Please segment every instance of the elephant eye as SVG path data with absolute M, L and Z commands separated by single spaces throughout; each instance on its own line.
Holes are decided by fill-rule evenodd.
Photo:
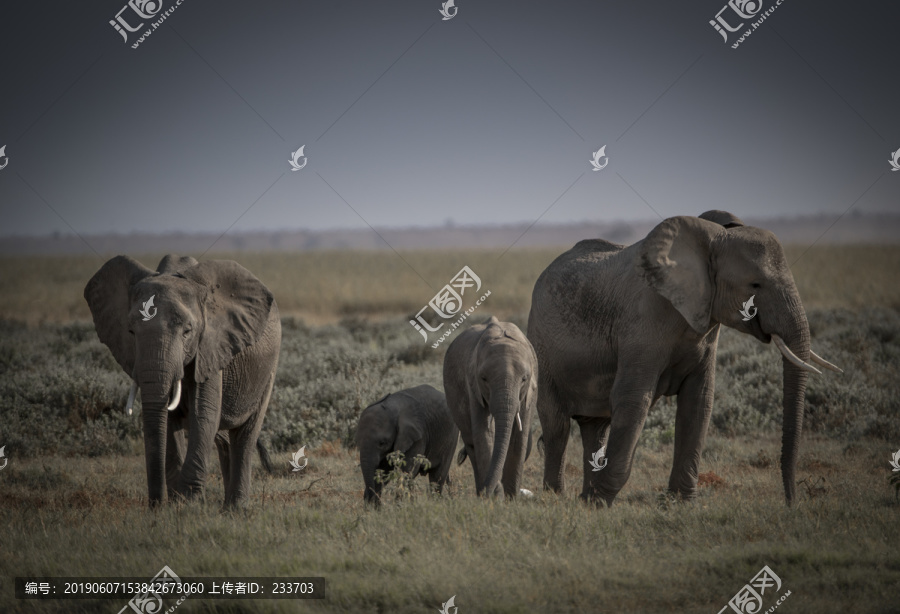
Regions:
M 752 283 L 751 286 L 752 288 L 757 289 L 761 288 L 761 285 L 758 283 Z
M 527 381 L 528 377 L 528 375 L 527 374 L 522 376 L 522 382 Z
M 192 329 L 190 328 L 186 328 L 183 333 L 183 336 L 187 337 L 188 336 L 189 336 L 192 331 Z

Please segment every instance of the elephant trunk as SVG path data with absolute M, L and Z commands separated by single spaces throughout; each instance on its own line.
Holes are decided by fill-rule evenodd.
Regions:
M 376 481 L 376 473 L 380 463 L 377 454 L 369 454 L 361 453 L 361 459 L 360 464 L 365 485 L 364 500 L 367 503 L 380 503 L 380 496 L 382 489 L 382 484 Z
M 168 413 L 166 409 L 165 398 L 166 392 L 159 390 L 154 391 L 152 387 L 141 387 L 146 393 L 142 412 L 149 502 L 152 508 L 161 503 L 166 492 L 165 473 L 166 445 Z
M 484 492 L 488 495 L 494 494 L 500 483 L 510 443 L 513 427 L 516 422 L 518 407 L 516 389 L 513 382 L 505 382 L 503 386 L 492 391 L 490 400 L 491 412 L 495 422 L 495 428 L 492 455 L 484 486 Z
M 136 382 L 141 391 L 145 453 L 148 484 L 148 494 L 151 508 L 163 502 L 166 491 L 166 459 L 168 416 L 173 401 L 180 402 L 181 379 L 183 378 L 183 367 L 181 357 L 170 347 L 159 343 L 140 346 L 138 353 L 139 359 L 135 365 Z
M 803 363 L 808 363 L 810 359 L 810 341 L 809 330 L 804 310 L 798 298 L 789 312 L 794 314 L 794 319 L 785 324 L 783 342 L 790 352 L 783 352 L 783 429 L 781 463 L 783 483 L 787 505 L 791 505 L 795 498 L 795 478 L 799 452 L 799 444 L 802 431 L 805 403 L 805 394 L 809 372 L 808 365 L 797 364 L 788 354 L 792 354 Z

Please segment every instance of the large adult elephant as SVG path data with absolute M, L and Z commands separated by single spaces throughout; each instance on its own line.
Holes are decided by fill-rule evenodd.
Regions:
M 731 213 L 710 210 L 699 218 L 684 216 L 665 219 L 642 240 L 628 247 L 597 239 L 582 241 L 558 258 L 541 274 L 534 288 L 527 332 L 538 356 L 539 390 L 537 406 L 546 448 L 544 487 L 560 492 L 564 486 L 565 451 L 572 417 L 579 424 L 584 448 L 584 476 L 582 498 L 611 504 L 631 473 L 634 451 L 649 410 L 659 397 L 677 395 L 674 458 L 668 489 L 688 499 L 696 496 L 699 462 L 713 405 L 716 352 L 720 323 L 755 337 L 764 343 L 774 342 L 783 355 L 783 436 L 781 466 L 787 504 L 795 498 L 795 477 L 808 371 L 818 371 L 809 361 L 833 370 L 841 371 L 812 352 L 806 315 L 781 245 L 771 231 L 747 226 Z M 597 453 L 607 445 L 604 461 Z
M 274 381 L 282 338 L 279 314 L 273 295 L 255 276 L 234 261 L 197 261 L 193 258 L 168 255 L 154 272 L 128 256 L 113 257 L 91 278 L 84 291 L 100 340 L 107 345 L 118 363 L 133 380 L 126 410 L 129 414 L 138 388 L 142 397 L 144 437 L 149 500 L 151 507 L 176 494 L 190 497 L 202 492 L 207 475 L 207 460 L 214 444 L 218 449 L 225 487 L 225 505 L 231 507 L 245 503 L 250 491 L 252 457 L 264 419 Z
M 516 325 L 491 317 L 487 322 L 470 327 L 452 342 L 444 357 L 443 378 L 447 403 L 465 446 L 460 461 L 467 456 L 472 464 L 477 494 L 496 495 L 503 491 L 509 497 L 517 496 L 531 442 L 531 426 L 537 394 L 536 357 L 529 341 Z

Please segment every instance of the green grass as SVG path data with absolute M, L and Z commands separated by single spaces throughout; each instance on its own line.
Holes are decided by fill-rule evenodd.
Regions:
M 567 492 L 559 497 L 541 492 L 542 459 L 536 451 L 526 464 L 524 486 L 537 493 L 534 499 L 509 502 L 475 498 L 470 464 L 454 467 L 448 495 L 435 498 L 418 479 L 412 495 L 376 511 L 364 509 L 356 453 L 349 445 L 360 409 L 389 392 L 425 382 L 440 388 L 443 347 L 432 351 L 406 321 L 435 293 L 393 253 L 327 253 L 236 255 L 237 259 L 272 287 L 284 315 L 282 357 L 263 434 L 282 471 L 266 476 L 256 463 L 251 507 L 241 512 L 220 512 L 223 490 L 216 462 L 205 500 L 148 510 L 138 403 L 133 418 L 122 413 L 130 382 L 95 335 L 80 291 L 101 262 L 95 258 L 0 260 L 0 442 L 9 460 L 0 477 L 0 612 L 118 612 L 126 601 L 15 601 L 10 577 L 25 575 L 151 577 L 165 564 L 183 576 L 324 576 L 330 584 L 329 598 L 319 601 L 213 601 L 190 597 L 177 612 L 435 612 L 454 593 L 459 612 L 717 612 L 765 564 L 773 569 L 792 593 L 779 612 L 900 612 L 900 504 L 890 483 L 890 455 L 900 444 L 900 248 L 816 246 L 797 261 L 793 271 L 808 312 L 814 350 L 846 371 L 810 377 L 795 508 L 784 507 L 779 465 L 781 360 L 776 350 L 726 328 L 721 334 L 711 435 L 703 455 L 701 497 L 688 505 L 661 499 L 673 458 L 674 401 L 660 401 L 648 417 L 630 480 L 611 509 L 588 508 L 575 498 L 581 487 L 580 440 L 574 428 L 566 466 Z M 436 288 L 466 263 L 493 293 L 475 321 L 495 313 L 524 327 L 533 279 L 560 250 L 511 252 L 498 261 L 496 252 L 404 254 Z M 308 468 L 290 474 L 290 453 L 307 444 Z M 804 250 L 788 248 L 789 261 Z M 155 267 L 158 257 L 140 259 Z
M 362 486 L 354 452 L 326 445 L 308 450 L 309 466 L 299 474 L 289 475 L 287 452 L 277 458 L 285 473 L 275 477 L 264 476 L 257 465 L 254 500 L 246 512 L 219 513 L 223 487 L 217 474 L 211 480 L 207 500 L 150 511 L 144 506 L 145 486 L 141 455 L 72 459 L 58 457 L 14 459 L 4 472 L 0 516 L 5 535 L 0 575 L 74 575 L 150 577 L 165 564 L 183 576 L 322 576 L 330 583 L 328 599 L 304 602 L 187 600 L 178 611 L 260 612 L 433 612 L 454 593 L 461 612 L 717 612 L 764 564 L 769 566 L 792 592 L 786 612 L 897 612 L 896 588 L 900 575 L 897 529 L 898 507 L 886 484 L 890 446 L 869 441 L 845 451 L 841 442 L 815 437 L 804 441 L 800 474 L 825 479 L 825 491 L 800 488 L 800 501 L 792 510 L 784 507 L 777 465 L 758 466 L 759 451 L 777 458 L 780 443 L 775 436 L 712 439 L 702 470 L 714 472 L 725 483 L 701 489 L 701 498 L 690 504 L 657 505 L 672 458 L 672 444 L 641 446 L 631 479 L 612 509 L 589 508 L 573 498 L 578 484 L 561 497 L 539 492 L 540 458 L 529 459 L 524 484 L 538 493 L 534 500 L 486 501 L 474 497 L 469 464 L 453 468 L 450 492 L 441 498 L 422 492 L 410 501 L 367 511 L 362 506 Z M 8 590 L 0 595 L 1 611 L 117 611 L 125 603 L 72 601 L 14 603 Z M 573 441 L 567 471 L 571 482 L 580 483 L 580 470 L 571 464 L 581 451 Z

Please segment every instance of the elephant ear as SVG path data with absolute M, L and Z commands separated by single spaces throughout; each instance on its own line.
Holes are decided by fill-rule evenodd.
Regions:
M 131 288 L 141 280 L 155 273 L 130 257 L 121 255 L 108 260 L 89 281 L 84 290 L 84 297 L 89 306 L 99 339 L 110 349 L 115 359 L 130 377 L 133 373 L 135 360 L 135 343 L 128 330 L 131 305 L 130 294 Z
M 180 272 L 182 276 L 203 286 L 207 291 L 202 301 L 205 314 L 205 326 L 200 338 L 195 367 L 195 378 L 198 383 L 202 383 L 221 370 L 239 353 L 257 341 L 265 330 L 274 302 L 273 294 L 251 273 L 234 261 L 219 260 L 203 262 Z
M 398 429 L 394 449 L 405 453 L 408 450 L 418 441 L 424 437 L 424 428 L 421 422 L 421 417 L 411 412 L 400 412 L 398 419 Z M 410 459 L 406 459 L 409 467 Z
M 701 219 L 707 220 L 718 224 L 726 228 L 740 227 L 745 225 L 742 220 L 730 212 L 719 210 L 709 210 L 698 216 Z
M 637 273 L 659 294 L 670 302 L 694 330 L 700 334 L 706 333 L 709 327 L 714 290 L 712 278 L 710 244 L 717 233 L 725 232 L 722 226 L 709 221 L 683 216 L 666 219 L 654 228 L 640 244 L 636 264 Z
M 188 256 L 178 256 L 174 254 L 167 254 L 160 262 L 157 268 L 157 272 L 161 274 L 172 274 L 181 273 L 185 270 L 199 264 L 195 258 Z

